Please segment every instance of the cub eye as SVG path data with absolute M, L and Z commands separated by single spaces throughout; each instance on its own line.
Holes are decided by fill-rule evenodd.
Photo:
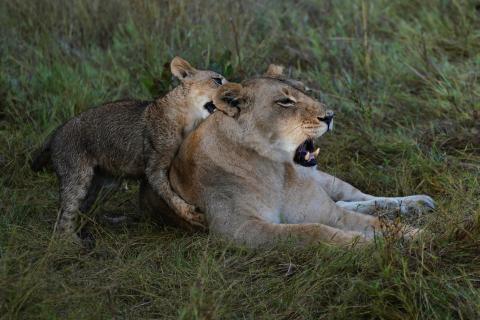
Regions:
M 283 107 L 291 107 L 295 106 L 295 101 L 291 99 L 286 97 L 287 98 L 283 98 L 276 101 L 277 104 Z
M 220 86 L 221 84 L 222 86 L 222 78 L 218 77 L 213 77 L 212 79 L 216 84 Z

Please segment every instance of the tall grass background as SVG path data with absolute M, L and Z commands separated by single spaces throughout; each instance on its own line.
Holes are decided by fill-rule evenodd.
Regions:
M 12 0 L 0 2 L 0 313 L 1 319 L 110 319 L 114 318 L 209 319 L 478 319 L 480 315 L 480 1 L 400 0 L 379 1 L 249 0 L 238 1 Z M 262 73 L 270 63 L 284 64 L 290 76 L 303 80 L 313 89 L 314 95 L 336 111 L 335 131 L 321 138 L 320 168 L 374 195 L 430 194 L 439 207 L 431 214 L 409 218 L 424 225 L 434 236 L 424 244 L 384 240 L 364 249 L 335 248 L 319 245 L 300 250 L 284 247 L 273 250 L 256 251 L 234 246 L 206 234 L 187 234 L 179 230 L 157 226 L 140 217 L 118 227 L 101 218 L 105 212 L 116 212 L 131 217 L 138 217 L 137 188 L 131 182 L 128 189 L 109 194 L 87 215 L 96 237 L 96 246 L 91 252 L 50 239 L 57 211 L 57 182 L 52 172 L 32 173 L 27 165 L 32 151 L 61 123 L 92 106 L 126 96 L 147 99 L 164 94 L 174 85 L 166 63 L 177 54 L 198 67 L 217 70 L 233 81 Z

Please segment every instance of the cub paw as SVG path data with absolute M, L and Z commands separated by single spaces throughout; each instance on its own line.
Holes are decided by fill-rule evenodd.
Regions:
M 79 247 L 87 251 L 90 251 L 94 249 L 96 245 L 96 240 L 92 233 L 85 228 L 81 228 L 78 232 L 61 230 L 56 229 L 55 234 L 56 238 Z
M 90 231 L 85 228 L 82 228 L 76 235 L 80 245 L 85 249 L 85 250 L 90 251 L 94 249 L 96 245 L 96 241 L 94 236 Z
M 197 211 L 196 210 L 194 206 L 190 205 L 189 205 L 184 208 L 182 208 L 181 216 L 182 216 L 184 220 L 192 225 L 205 229 L 207 228 L 207 225 L 204 214 Z

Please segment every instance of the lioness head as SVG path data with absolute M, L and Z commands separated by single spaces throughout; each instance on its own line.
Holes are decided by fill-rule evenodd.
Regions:
M 220 87 L 214 99 L 215 104 L 220 110 L 228 107 L 237 109 L 238 113 L 235 117 L 243 131 L 246 139 L 259 153 L 276 159 L 293 160 L 297 163 L 304 166 L 312 166 L 316 165 L 315 157 L 318 153 L 318 149 L 315 149 L 313 141 L 332 128 L 333 111 L 327 109 L 325 105 L 307 95 L 301 82 L 291 80 L 281 76 L 278 69 L 276 73 L 268 72 L 263 76 L 246 81 L 242 84 L 228 83 Z
M 203 119 L 215 111 L 215 107 L 212 101 L 218 87 L 228 82 L 223 76 L 213 71 L 205 70 L 199 70 L 193 67 L 185 60 L 179 57 L 175 57 L 170 64 L 172 74 L 181 81 L 182 93 L 187 95 L 188 104 L 190 108 Z

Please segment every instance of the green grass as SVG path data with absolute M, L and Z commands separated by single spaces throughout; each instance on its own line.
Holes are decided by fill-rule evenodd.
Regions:
M 111 0 L 93 1 L 13 0 L 0 2 L 0 317 L 6 319 L 67 319 L 155 318 L 206 319 L 449 319 L 480 319 L 480 3 L 476 1 L 393 0 L 385 1 L 250 1 L 145 1 Z M 386 241 L 364 249 L 340 249 L 320 245 L 300 250 L 284 247 L 267 251 L 255 251 L 233 246 L 209 235 L 188 235 L 179 230 L 162 228 L 140 219 L 119 228 L 102 221 L 102 212 L 122 212 L 134 217 L 138 213 L 136 187 L 113 194 L 89 215 L 98 244 L 91 252 L 51 239 L 58 201 L 56 176 L 48 172 L 37 174 L 29 171 L 28 163 L 31 153 L 55 127 L 76 114 L 102 102 L 128 96 L 148 98 L 162 94 L 173 85 L 165 63 L 178 54 L 197 66 L 222 72 L 229 79 L 238 80 L 263 72 L 270 62 L 286 65 L 292 75 L 306 82 L 337 114 L 334 132 L 321 138 L 321 168 L 350 182 L 369 193 L 379 195 L 430 194 L 439 206 L 433 213 L 419 218 L 434 236 L 430 242 L 419 244 Z

